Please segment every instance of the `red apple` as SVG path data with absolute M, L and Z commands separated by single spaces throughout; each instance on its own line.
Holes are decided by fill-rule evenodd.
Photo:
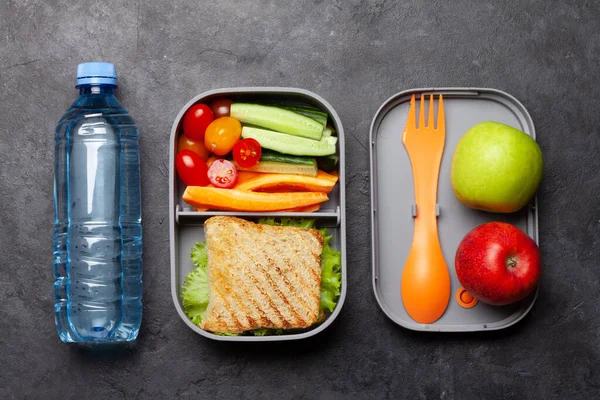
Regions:
M 476 227 L 465 236 L 459 245 L 456 253 L 455 264 L 458 279 L 465 289 L 481 302 L 493 305 L 504 305 L 514 303 L 526 297 L 534 291 L 541 276 L 540 257 L 538 246 L 529 236 L 513 225 L 501 222 L 489 222 Z

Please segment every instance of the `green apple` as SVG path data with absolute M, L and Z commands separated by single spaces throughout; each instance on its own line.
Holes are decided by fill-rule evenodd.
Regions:
M 525 133 L 515 128 L 498 122 L 488 121 L 476 125 L 469 129 L 460 140 L 453 155 L 451 170 L 451 182 L 455 195 L 459 201 L 467 207 L 495 213 L 510 213 L 519 210 L 531 200 L 537 189 L 542 177 L 543 162 L 541 150 L 535 140 Z

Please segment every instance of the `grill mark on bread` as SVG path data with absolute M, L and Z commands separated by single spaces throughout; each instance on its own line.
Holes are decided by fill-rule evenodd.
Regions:
M 300 310 L 300 312 L 293 306 L 295 305 L 289 303 L 286 298 L 285 300 L 286 304 L 289 308 L 297 322 L 295 325 L 307 326 L 307 321 L 299 314 L 306 310 Z M 289 292 L 295 294 L 298 302 L 302 299 L 301 296 L 298 296 L 296 290 L 290 283 L 286 276 L 279 270 L 275 269 L 277 275 L 286 286 Z M 281 236 L 277 242 L 272 241 L 267 244 L 273 247 L 277 248 L 277 250 L 283 254 L 285 254 L 285 252 L 289 252 L 289 248 L 282 249 L 284 243 Z M 274 261 L 267 256 L 266 257 L 269 263 L 269 264 L 275 266 L 275 268 L 280 268 L 273 262 Z M 272 276 L 272 273 L 273 269 L 272 268 L 268 270 L 269 276 Z M 288 269 L 293 271 L 294 269 L 290 266 L 288 260 Z M 287 230 L 281 232 L 283 233 L 288 233 L 294 230 Z M 285 264 L 282 266 L 285 267 Z M 306 307 L 306 304 L 303 305 Z
M 231 293 L 233 297 L 235 297 L 236 301 L 246 312 L 246 318 L 248 322 L 246 329 L 254 329 L 264 327 L 267 322 L 271 322 L 266 316 L 264 312 L 257 302 L 257 299 L 250 292 L 254 286 L 255 289 L 258 285 L 249 286 L 246 281 L 237 276 L 237 279 L 234 279 L 234 285 L 246 294 L 244 299 L 242 299 L 235 289 Z M 235 265 L 235 268 L 243 268 L 245 274 L 242 276 L 249 278 L 253 274 L 251 266 L 245 265 L 240 256 L 240 252 L 236 251 L 232 255 L 233 264 L 229 264 L 230 269 Z
M 209 250 L 209 268 L 214 265 L 222 274 L 209 275 L 209 286 L 218 287 L 219 291 L 212 291 L 205 319 L 212 326 L 218 323 L 222 331 L 244 330 L 261 327 L 282 328 L 303 327 L 312 325 L 318 319 L 320 292 L 320 256 L 323 240 L 322 235 L 315 230 L 301 228 L 262 226 L 234 217 L 211 217 L 204 223 L 208 241 L 221 251 L 214 254 Z M 231 265 L 237 265 L 241 270 L 234 269 Z M 210 261 L 225 263 L 218 265 Z M 275 321 L 279 317 L 282 321 Z
M 304 276 L 299 274 L 297 269 L 293 271 L 294 275 L 297 279 L 301 288 L 304 293 L 310 293 L 313 285 L 308 284 Z M 309 267 L 305 269 L 311 275 L 313 279 L 312 283 L 314 284 L 314 281 L 316 281 L 316 278 L 314 269 Z M 294 257 L 296 263 L 304 263 L 298 253 L 299 252 L 293 252 Z M 300 239 L 304 245 L 304 240 L 300 237 Z M 307 248 L 311 245 L 306 243 Z
M 297 288 L 291 284 L 287 276 L 287 272 L 291 271 L 292 275 L 294 269 L 290 262 L 289 257 L 282 256 L 283 264 L 281 267 L 277 265 L 274 266 L 275 271 L 288 290 L 289 293 L 294 294 L 299 301 L 302 302 L 304 307 L 308 306 L 304 303 L 304 300 L 301 295 L 297 292 Z M 289 248 L 284 250 L 284 242 L 282 237 L 272 243 L 272 247 L 274 247 L 284 255 L 286 251 L 289 252 Z M 290 308 L 293 312 L 296 319 L 304 326 L 306 325 L 306 321 L 301 315 L 304 310 L 299 311 L 294 307 L 290 304 Z M 282 272 L 282 267 L 286 270 Z
M 319 267 L 318 269 L 318 273 L 312 269 L 310 271 L 314 279 L 320 282 L 321 276 L 321 259 L 320 255 L 321 255 L 324 244 L 324 239 L 323 235 L 319 232 L 315 230 L 316 231 L 310 231 L 312 237 L 317 241 L 318 245 L 317 247 L 319 251 L 317 252 L 311 251 L 310 255 L 315 261 Z M 303 244 L 302 248 L 307 249 L 312 249 L 312 246 L 303 243 L 308 241 L 301 237 Z
M 241 310 L 240 311 L 241 314 L 244 315 L 247 323 L 242 325 L 242 329 L 240 331 L 251 329 L 252 327 L 256 325 L 254 321 L 255 321 L 251 315 L 253 311 L 248 305 L 245 301 L 243 301 L 235 290 L 231 290 L 231 295 L 235 300 L 236 303 Z M 254 303 L 253 298 L 249 297 L 245 300 Z M 242 288 L 244 286 L 240 285 L 238 287 Z M 247 293 L 243 288 L 245 293 Z M 242 321 L 238 319 L 240 322 Z
M 278 309 L 273 302 L 271 298 L 265 291 L 262 284 L 259 283 L 257 277 L 252 270 L 250 272 L 250 278 L 255 285 L 257 291 L 261 294 L 271 310 L 274 315 L 278 318 L 280 323 L 286 319 L 281 315 Z M 275 327 L 276 323 L 270 320 L 265 314 L 266 323 L 270 324 L 269 327 Z M 259 265 L 250 253 L 248 256 L 253 262 L 255 266 Z
M 279 267 L 275 267 L 276 271 L 280 278 L 287 288 L 289 292 L 294 294 L 299 302 L 302 302 L 304 307 L 307 307 L 306 303 L 305 303 L 303 297 L 299 296 L 294 287 L 289 281 L 285 273 L 282 272 Z M 290 304 L 290 308 L 299 324 L 306 326 L 307 322 L 302 316 L 303 310 L 298 311 L 297 309 Z M 289 258 L 288 261 L 289 263 Z
M 312 321 L 313 323 L 317 321 L 318 317 L 320 301 L 321 277 L 321 268 L 320 255 L 314 262 L 314 268 L 308 263 L 309 267 L 307 270 L 307 276 L 302 276 L 302 278 L 308 280 L 309 290 L 314 295 L 310 298 L 312 302 L 310 310 L 312 311 Z M 301 238 L 302 245 L 300 247 L 303 251 L 307 251 L 313 254 L 317 253 L 320 254 L 322 250 L 322 236 L 318 231 L 308 231 L 314 234 L 309 237 L 310 239 Z M 316 251 L 315 246 L 310 243 L 304 243 L 312 241 L 316 243 Z M 310 260 L 310 257 L 306 258 Z
M 220 274 L 225 283 L 221 288 L 219 292 L 220 296 L 225 307 L 229 313 L 231 317 L 230 321 L 235 327 L 234 331 L 239 331 L 243 330 L 244 325 L 242 320 L 239 314 L 243 315 L 243 313 L 230 302 L 227 297 L 229 291 L 231 293 L 231 288 L 228 282 L 227 278 L 224 277 L 225 274 Z
M 287 303 L 287 298 L 283 295 L 276 284 L 271 280 L 270 280 L 267 272 L 269 268 L 269 261 L 267 256 L 263 254 L 265 260 L 259 260 L 251 253 L 249 253 L 244 255 L 252 262 L 249 263 L 258 268 L 256 275 L 252 270 L 252 275 L 258 279 L 260 279 L 262 284 L 258 286 L 258 289 L 275 315 L 279 320 L 281 326 L 289 326 L 288 318 L 282 314 L 282 309 L 275 304 L 274 299 L 278 299 L 283 304 Z M 255 243 L 255 248 L 260 248 L 259 243 L 256 243 L 257 239 L 256 238 L 252 238 Z M 250 236 L 249 234 L 245 234 L 245 236 Z M 271 294 L 267 292 L 271 291 Z
M 223 318 L 217 318 L 215 322 L 215 328 L 212 328 L 216 331 L 230 331 L 234 332 L 242 330 L 242 325 L 231 305 L 224 295 L 222 291 L 218 291 L 218 296 L 221 301 L 223 305 L 222 309 L 228 313 L 230 317 L 229 322 Z M 226 326 L 234 326 L 234 329 L 228 328 Z
M 247 265 L 245 269 L 248 279 L 252 281 L 253 285 L 249 285 L 243 281 L 238 282 L 238 285 L 244 293 L 247 301 L 251 302 L 254 308 L 252 309 L 248 308 L 250 313 L 258 314 L 258 321 L 252 317 L 249 318 L 250 329 L 254 329 L 274 326 L 274 324 L 268 317 L 262 307 L 258 304 L 258 300 L 262 300 L 266 298 L 264 291 L 260 290 L 260 286 L 252 270 L 252 264 L 249 269 Z M 239 258 L 239 251 L 237 254 L 236 252 L 238 265 L 243 265 L 243 261 Z M 251 293 L 251 292 L 255 291 L 259 296 Z M 238 296 L 239 301 L 241 301 Z
M 296 296 L 302 304 L 304 308 L 301 313 L 309 318 L 302 318 L 304 326 L 309 326 L 312 319 L 310 315 L 312 312 L 312 306 L 307 298 L 309 293 L 311 292 L 311 288 L 307 285 L 305 280 L 298 272 L 296 268 L 290 268 L 289 272 L 290 276 L 294 279 L 297 284 L 295 285 L 291 285 L 291 290 Z M 296 251 L 292 251 L 291 253 L 294 257 L 294 264 L 299 265 L 304 263 L 300 259 Z M 293 263 L 292 262 L 289 257 L 284 257 L 284 260 L 289 264 Z
M 287 321 L 291 327 L 300 324 L 301 318 L 294 305 L 282 291 L 283 287 L 291 294 L 294 292 L 290 290 L 289 282 L 286 281 L 281 273 L 277 268 L 280 268 L 277 262 L 268 255 L 265 248 L 275 249 L 277 254 L 280 250 L 277 245 L 277 242 L 272 238 L 263 237 L 265 246 L 262 251 L 264 257 L 267 262 L 267 267 L 265 270 L 266 278 L 273 286 L 287 308 L 289 317 Z M 280 284 L 281 281 L 283 285 Z
M 230 320 L 233 320 L 234 316 L 228 305 L 228 303 L 224 300 L 221 289 L 219 286 L 211 288 L 209 284 L 210 292 L 209 303 L 202 324 L 205 329 L 214 330 L 218 330 L 220 324 L 223 324 L 224 314 L 225 313 L 229 314 Z M 218 281 L 222 280 L 222 275 L 220 271 L 210 268 L 208 269 L 209 277 L 209 281 Z M 206 315 L 212 312 L 213 309 L 217 306 L 219 302 L 224 304 L 224 306 L 219 308 L 220 312 L 217 313 L 214 321 L 207 320 Z
M 236 314 L 235 310 L 227 299 L 227 296 L 224 290 L 228 290 L 228 280 L 224 271 L 217 268 L 211 268 L 211 262 L 215 257 L 220 258 L 222 251 L 217 251 L 207 246 L 209 280 L 209 287 L 214 286 L 210 284 L 211 281 L 216 282 L 221 282 L 222 284 L 216 285 L 212 290 L 211 296 L 214 295 L 215 299 L 218 299 L 217 304 L 222 302 L 222 307 L 219 308 L 222 312 L 216 315 L 213 321 L 208 320 L 208 323 L 204 324 L 206 328 L 215 331 L 227 331 L 234 332 L 243 330 L 242 324 Z M 209 296 L 209 308 L 211 305 L 211 299 Z M 205 321 L 209 310 L 205 314 Z M 230 314 L 228 319 L 225 314 Z
M 280 315 L 282 326 L 287 327 L 294 325 L 293 316 L 293 310 L 286 295 L 282 291 L 278 279 L 273 280 L 270 272 L 274 267 L 275 262 L 269 255 L 265 249 L 266 248 L 272 248 L 271 244 L 265 236 L 257 236 L 257 240 L 261 243 L 257 243 L 257 248 L 261 249 L 261 251 L 256 253 L 257 257 L 261 256 L 262 262 L 257 263 L 261 269 L 261 276 L 265 282 L 265 286 L 275 295 L 270 296 L 271 299 L 278 300 L 279 305 L 274 305 L 279 317 Z M 263 226 L 258 226 L 259 231 L 264 231 Z
M 289 282 L 281 271 L 281 268 L 291 268 L 280 262 L 279 263 L 267 256 L 267 260 L 270 266 L 265 270 L 270 280 L 273 281 L 273 276 L 275 276 L 275 281 L 284 283 L 281 285 L 277 284 L 277 288 L 281 293 L 282 285 L 293 298 L 295 293 L 295 292 Z M 284 294 L 281 295 L 285 298 L 285 303 L 289 311 L 290 319 L 291 324 L 296 326 L 300 325 L 304 326 L 305 322 L 301 315 L 301 311 L 298 311 L 294 303 L 289 301 L 288 297 Z M 289 248 L 282 249 L 279 245 L 280 243 L 280 238 L 275 238 L 269 237 L 265 244 L 272 249 L 275 249 L 275 254 L 285 254 L 285 252 L 289 252 Z M 282 256 L 277 260 L 282 262 Z M 284 234 L 285 231 L 279 231 Z
M 264 302 L 265 300 L 274 315 L 279 320 L 279 324 L 283 324 L 287 319 L 282 315 L 281 311 L 274 302 L 273 299 L 274 295 L 280 295 L 280 293 L 275 292 L 267 280 L 263 270 L 264 270 L 264 263 L 262 263 L 251 253 L 244 253 L 244 256 L 250 261 L 249 264 L 256 268 L 256 271 L 252 270 L 251 273 L 256 280 L 261 280 L 261 285 L 255 285 L 262 297 Z M 256 237 L 252 237 L 248 232 L 243 232 L 244 240 L 250 240 L 254 243 L 255 247 L 260 247 Z M 273 294 L 268 293 L 270 288 L 273 292 Z
M 309 320 L 306 317 L 309 312 L 310 305 L 307 303 L 305 298 L 307 294 L 303 292 L 302 288 L 298 286 L 299 281 L 296 275 L 297 269 L 306 267 L 306 263 L 298 261 L 292 265 L 291 259 L 284 254 L 294 253 L 287 243 L 287 239 L 297 239 L 298 235 L 296 230 L 287 230 L 284 234 L 277 238 L 275 245 L 278 250 L 282 255 L 281 259 L 283 262 L 284 272 L 280 272 L 283 281 L 287 286 L 289 291 L 296 299 L 296 307 L 294 307 L 295 315 L 302 327 L 310 326 Z M 290 278 L 292 278 L 296 284 L 290 283 Z
M 267 302 L 273 313 L 277 313 L 277 311 L 269 297 L 265 293 L 264 291 L 260 289 L 258 280 L 252 271 L 249 271 L 249 277 L 252 281 L 259 292 Z M 268 317 L 263 308 L 259 306 L 255 303 L 257 310 L 261 317 L 260 321 L 261 327 L 274 327 L 275 323 Z
M 306 327 L 311 325 L 310 321 L 312 320 L 311 316 L 312 312 L 312 308 L 310 302 L 306 298 L 308 294 L 304 293 L 300 283 L 296 287 L 295 294 L 300 304 L 302 304 L 303 308 L 301 311 L 302 315 L 301 319 L 302 325 Z M 296 282 L 300 282 L 298 275 L 294 272 L 290 272 L 291 276 Z
M 283 294 L 279 286 L 273 279 L 270 272 L 273 268 L 273 259 L 269 257 L 265 250 L 261 250 L 265 260 L 267 261 L 265 270 L 264 271 L 264 275 L 266 280 L 272 289 L 278 296 L 281 299 L 282 303 L 287 309 L 289 316 L 284 317 L 282 316 L 282 323 L 285 328 L 288 328 L 294 324 L 294 320 L 292 318 L 297 314 L 288 300 L 287 296 Z

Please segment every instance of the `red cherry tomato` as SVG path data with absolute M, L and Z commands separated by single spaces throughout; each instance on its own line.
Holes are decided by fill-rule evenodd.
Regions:
M 250 168 L 256 165 L 259 161 L 262 154 L 262 149 L 258 141 L 252 138 L 247 138 L 236 142 L 233 148 L 233 157 L 236 163 L 241 167 L 246 168 Z
M 203 159 L 199 155 L 192 151 L 185 148 L 177 153 L 175 162 L 178 175 L 183 182 L 188 186 L 206 186 L 210 183 L 207 174 L 208 167 Z
M 201 141 L 204 139 L 205 132 L 207 127 L 214 119 L 212 111 L 206 104 L 195 104 L 187 110 L 183 118 L 183 131 L 185 135 L 191 139 Z
M 210 103 L 210 107 L 212 111 L 215 118 L 226 116 L 230 116 L 230 107 L 233 102 L 231 99 L 225 98 L 217 98 Z
M 234 186 L 237 182 L 238 177 L 238 173 L 236 168 L 233 163 L 227 160 L 222 159 L 218 159 L 213 162 L 208 170 L 208 177 L 210 181 L 215 187 L 224 188 L 230 188 Z

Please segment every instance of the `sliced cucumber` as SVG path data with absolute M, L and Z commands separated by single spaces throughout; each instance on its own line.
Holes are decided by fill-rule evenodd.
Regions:
M 293 102 L 289 102 L 273 101 L 275 102 L 261 103 L 261 104 L 290 109 L 296 109 L 301 110 L 312 111 L 321 113 L 325 113 L 315 106 L 305 103 Z
M 327 113 L 321 111 L 315 108 L 309 107 L 295 106 L 291 106 L 281 105 L 281 107 L 286 109 L 313 119 L 318 122 L 324 126 L 327 124 L 328 118 Z
M 311 157 L 307 157 L 290 155 L 280 153 L 266 150 L 262 152 L 260 160 L 262 162 L 270 162 L 285 163 L 299 165 L 306 165 L 313 166 L 315 163 L 315 158 Z
M 321 139 L 324 126 L 313 119 L 289 110 L 277 107 L 243 103 L 233 103 L 230 108 L 230 116 L 245 124 L 250 124 L 274 130 L 275 131 L 310 139 L 317 140 Z
M 321 141 L 324 142 L 329 143 L 334 146 L 337 144 L 338 138 L 339 137 L 333 136 L 326 136 L 328 137 L 323 137 Z
M 317 160 L 317 164 L 318 168 L 326 172 L 330 172 L 337 171 L 337 166 L 339 161 L 339 157 L 336 155 L 329 155 L 331 156 L 322 157 L 318 157 Z
M 329 137 L 333 135 L 333 131 L 332 128 L 328 127 L 326 127 L 324 128 L 322 136 L 325 137 Z
M 289 174 L 312 176 L 316 176 L 318 173 L 318 167 L 315 159 L 312 159 L 312 165 L 298 164 L 294 164 L 282 162 L 262 161 L 250 168 L 244 168 L 237 165 L 238 170 L 268 173 Z
M 335 154 L 336 148 L 337 137 L 327 137 L 320 141 L 298 137 L 268 130 L 255 128 L 244 126 L 242 129 L 242 138 L 252 138 L 256 140 L 260 143 L 261 147 L 287 154 L 302 156 L 323 156 Z

